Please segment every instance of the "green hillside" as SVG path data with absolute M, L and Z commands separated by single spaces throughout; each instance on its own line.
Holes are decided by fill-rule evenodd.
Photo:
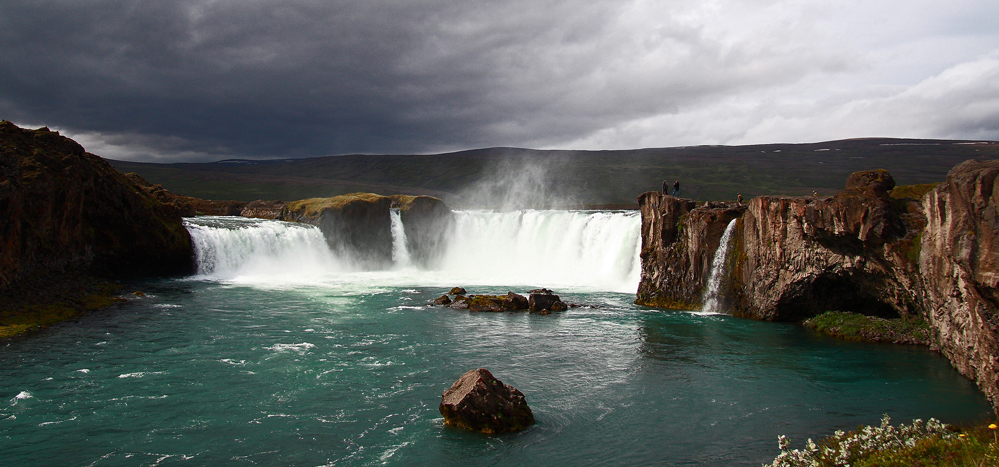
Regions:
M 663 180 L 680 180 L 683 196 L 701 200 L 732 200 L 740 193 L 747 199 L 761 194 L 806 195 L 815 191 L 828 195 L 842 188 L 847 176 L 854 171 L 881 168 L 889 170 L 899 184 L 942 182 L 950 168 L 966 159 L 999 159 L 999 143 L 935 140 L 855 139 L 811 144 L 777 144 L 742 146 L 706 146 L 610 151 L 548 151 L 508 148 L 494 148 L 433 155 L 350 155 L 262 161 L 235 160 L 206 163 L 159 164 L 110 161 L 122 172 L 133 172 L 176 193 L 208 199 L 275 199 L 286 200 L 331 196 L 360 191 L 387 194 L 425 194 L 440 197 L 454 207 L 558 207 L 587 205 L 634 204 L 638 194 L 659 189 Z

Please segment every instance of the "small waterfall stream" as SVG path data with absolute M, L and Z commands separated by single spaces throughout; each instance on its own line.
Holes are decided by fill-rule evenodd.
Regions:
M 407 247 L 407 240 L 399 209 L 393 208 L 390 212 L 392 241 L 392 257 L 395 268 L 398 268 L 411 266 L 411 257 Z
M 736 219 L 734 219 L 727 225 L 713 258 L 708 281 L 703 300 L 701 312 L 708 313 L 720 313 L 719 290 L 724 273 L 726 258 L 730 240 L 736 224 Z

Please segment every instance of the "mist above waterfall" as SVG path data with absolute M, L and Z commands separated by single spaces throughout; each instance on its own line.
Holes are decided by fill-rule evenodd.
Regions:
M 561 208 L 580 205 L 582 187 L 575 182 L 574 171 L 568 156 L 553 154 L 544 158 L 520 156 L 515 155 L 492 162 L 481 171 L 481 176 L 463 188 L 455 199 L 449 201 L 453 206 L 469 209 L 490 209 L 500 211 L 511 211 L 525 209 L 544 209 Z

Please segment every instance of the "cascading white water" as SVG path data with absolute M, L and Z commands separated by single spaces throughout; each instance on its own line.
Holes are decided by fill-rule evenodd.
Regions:
M 413 266 L 406 245 L 404 227 L 398 212 L 391 212 L 394 268 L 384 271 L 358 271 L 329 251 L 321 232 L 313 226 L 275 221 L 234 217 L 199 217 L 184 221 L 195 240 L 200 276 L 211 279 L 258 284 L 325 284 L 363 281 L 380 285 L 475 286 L 527 286 L 635 293 L 640 277 L 640 216 L 638 212 L 576 211 L 527 211 L 499 212 L 457 211 L 455 232 L 438 269 L 423 270 Z
M 411 265 L 411 258 L 406 244 L 407 242 L 406 236 L 399 209 L 393 208 L 390 212 L 392 242 L 392 257 L 394 265 L 398 268 L 403 267 L 407 267 Z
M 535 285 L 549 287 L 578 287 L 635 293 L 640 277 L 640 216 L 638 212 L 566 211 L 553 210 L 541 211 L 528 210 L 498 213 L 475 211 L 456 212 L 457 228 L 443 265 L 449 275 L 464 278 L 466 283 Z
M 727 225 L 714 256 L 712 262 L 707 285 L 704 297 L 701 312 L 708 313 L 720 313 L 719 292 L 721 281 L 724 276 L 724 268 L 731 236 L 737 223 L 735 218 Z
M 260 281 L 271 283 L 288 281 L 295 283 L 311 276 L 324 275 L 331 271 L 347 270 L 330 251 L 322 234 L 316 227 L 286 222 L 223 216 L 206 216 L 193 218 L 185 218 L 184 223 L 192 237 L 197 260 L 199 276 L 215 279 Z

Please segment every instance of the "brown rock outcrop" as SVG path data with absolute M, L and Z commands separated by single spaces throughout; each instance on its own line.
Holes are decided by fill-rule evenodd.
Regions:
M 698 309 L 701 305 L 702 291 L 706 283 L 714 252 L 718 247 L 722 235 L 729 222 L 742 214 L 746 208 L 741 204 L 711 203 L 695 208 L 695 203 L 691 200 L 662 195 L 656 192 L 648 192 L 639 197 L 642 216 L 642 279 L 639 286 L 637 303 L 645 305 L 671 308 Z
M 456 220 L 452 211 L 440 199 L 428 196 L 414 196 L 396 195 L 392 197 L 392 208 L 399 209 L 401 219 L 406 236 L 406 244 L 412 260 L 416 265 L 426 268 L 434 268 L 438 266 L 443 257 L 456 224 Z
M 568 306 L 563 302 L 561 300 L 559 296 L 551 293 L 530 293 L 528 300 L 528 309 L 534 313 L 542 313 L 556 311 L 555 312 L 568 310 Z
M 926 293 L 926 317 L 935 331 L 940 350 L 962 374 L 977 381 L 995 406 L 999 407 L 999 291 L 999 160 L 985 162 L 969 161 L 952 168 L 945 183 L 939 185 L 922 198 L 927 224 L 920 243 L 919 268 Z
M 999 409 L 999 341 L 999 179 L 999 161 L 981 162 L 970 161 L 953 168 L 946 181 L 918 200 L 890 198 L 894 180 L 883 170 L 859 172 L 850 176 L 846 188 L 831 198 L 756 197 L 742 212 L 717 204 L 698 207 L 652 192 L 639 196 L 643 220 L 642 278 L 636 303 L 663 307 L 697 309 L 709 272 L 709 263 L 729 219 L 738 218 L 726 262 L 725 293 L 733 314 L 757 319 L 798 321 L 829 310 L 846 310 L 882 317 L 918 316 L 927 320 L 934 331 L 936 345 L 962 373 L 974 379 Z
M 99 157 L 86 152 L 79 144 L 45 128 L 34 130 L 21 129 L 6 120 L 0 123 L 0 264 L 0 292 L 17 285 L 39 287 L 81 274 L 105 277 L 123 275 L 153 275 L 191 272 L 194 266 L 191 239 L 181 220 L 185 207 L 161 201 Z
M 454 225 L 453 213 L 440 199 L 423 196 L 397 196 L 391 197 L 368 193 L 355 193 L 329 198 L 315 198 L 289 202 L 282 208 L 280 220 L 308 223 L 319 227 L 331 248 L 344 258 L 348 258 L 364 268 L 384 268 L 392 263 L 392 239 L 390 209 L 398 208 L 407 240 L 407 247 L 412 259 L 421 265 L 432 265 L 443 254 L 447 240 Z
M 273 200 L 269 201 L 261 200 L 255 200 L 245 205 L 238 214 L 243 217 L 267 219 L 276 219 L 280 218 L 282 210 L 285 205 L 284 201 L 279 201 Z
M 533 414 L 522 392 L 515 388 L 496 379 L 487 369 L 480 369 L 467 371 L 443 394 L 439 409 L 444 418 L 445 426 L 468 429 L 488 434 L 495 434 L 522 431 L 535 423 Z

